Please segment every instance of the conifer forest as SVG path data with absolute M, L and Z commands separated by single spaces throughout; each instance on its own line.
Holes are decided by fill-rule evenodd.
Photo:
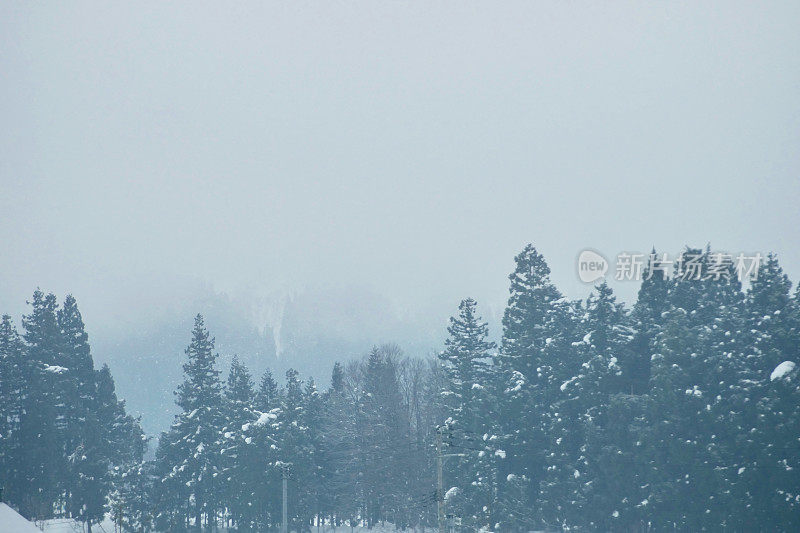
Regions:
M 800 522 L 800 0 L 453 1 L 321 0 L 0 0 L 0 533 L 799 533 Z
M 646 275 L 631 309 L 620 303 L 607 283 L 597 284 L 583 301 L 568 301 L 551 281 L 546 259 L 529 244 L 515 258 L 499 344 L 492 342 L 476 300 L 464 298 L 450 319 L 445 343 L 436 357 L 408 358 L 397 345 L 379 343 L 362 357 L 334 363 L 325 389 L 293 370 L 254 376 L 235 356 L 229 368 L 219 368 L 214 337 L 197 314 L 183 358 L 183 381 L 174 393 L 179 410 L 171 426 L 157 438 L 154 457 L 144 458 L 148 440 L 117 394 L 109 367 L 95 368 L 77 301 L 35 290 L 19 330 L 5 314 L 0 331 L 0 436 L 0 469 L 4 498 L 28 518 L 71 517 L 90 526 L 110 513 L 124 531 L 277 530 L 282 522 L 282 482 L 286 477 L 288 522 L 292 531 L 312 531 L 321 524 L 375 526 L 389 523 L 398 528 L 438 527 L 440 507 L 446 521 L 466 531 L 703 531 L 723 526 L 730 531 L 791 531 L 800 527 L 800 298 L 773 254 L 764 258 L 758 276 L 745 291 L 731 270 L 719 276 L 684 279 L 680 259 L 671 275 Z M 708 266 L 713 251 L 687 250 Z M 438 460 L 443 462 L 443 484 L 436 483 Z

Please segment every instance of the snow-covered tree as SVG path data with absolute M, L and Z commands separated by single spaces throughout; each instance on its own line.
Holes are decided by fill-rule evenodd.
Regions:
M 631 313 L 631 324 L 633 328 L 634 334 L 628 354 L 629 360 L 622 362 L 623 371 L 625 376 L 625 391 L 634 394 L 645 394 L 649 389 L 651 358 L 653 354 L 657 337 L 664 320 L 664 314 L 669 308 L 668 292 L 672 282 L 668 265 L 658 258 L 657 251 L 653 249 L 646 267 L 643 273 L 643 279 L 639 289 L 637 299 Z
M 66 491 L 67 467 L 65 438 L 66 434 L 67 406 L 63 376 L 69 371 L 62 363 L 62 341 L 56 315 L 57 301 L 54 294 L 46 294 L 37 288 L 33 295 L 30 314 L 23 316 L 24 338 L 26 345 L 28 393 L 26 397 L 25 416 L 19 429 L 19 438 L 24 444 L 17 459 L 18 468 L 23 474 L 18 487 L 22 496 L 19 505 L 24 516 L 39 518 L 48 518 L 54 516 L 56 503 Z
M 254 406 L 258 411 L 266 412 L 280 405 L 280 392 L 279 387 L 270 369 L 267 369 L 263 375 L 256 393 Z
M 29 393 L 31 369 L 25 357 L 25 347 L 9 315 L 3 315 L 0 321 L 0 390 L 0 486 L 4 487 L 4 497 L 9 501 L 21 501 L 27 486 L 27 475 L 19 461 L 26 446 L 24 436 L 20 431 L 27 414 L 26 410 L 31 408 Z
M 501 437 L 501 447 L 507 459 L 499 462 L 499 491 L 497 499 L 498 516 L 504 517 L 500 527 L 506 529 L 530 528 L 542 525 L 542 517 L 531 510 L 540 509 L 539 487 L 545 467 L 545 451 L 551 403 L 558 397 L 560 385 L 572 376 L 577 369 L 575 353 L 570 349 L 574 334 L 570 306 L 550 280 L 550 270 L 541 254 L 529 244 L 515 259 L 515 269 L 510 276 L 510 294 L 503 318 L 503 334 L 501 347 L 497 355 L 498 379 L 496 395 L 505 399 L 500 403 L 497 434 Z
M 464 502 L 460 509 L 451 504 L 448 512 L 460 516 L 463 523 L 475 528 L 490 527 L 493 522 L 491 513 L 496 481 L 497 469 L 495 451 L 496 438 L 492 440 L 494 423 L 491 413 L 496 409 L 497 399 L 494 395 L 494 381 L 492 360 L 495 344 L 488 340 L 488 325 L 477 315 L 477 303 L 469 297 L 460 303 L 458 316 L 451 317 L 444 351 L 438 354 L 446 377 L 445 388 L 442 392 L 442 402 L 446 416 L 443 431 L 446 436 L 445 441 L 451 454 L 464 454 L 447 461 L 447 485 L 461 487 L 459 502 Z
M 758 404 L 761 417 L 757 438 L 760 452 L 756 466 L 759 470 L 753 471 L 748 487 L 759 495 L 751 512 L 757 515 L 755 527 L 771 530 L 793 531 L 800 527 L 800 439 L 800 362 L 787 360 L 777 364 L 764 384 L 764 393 Z
M 359 392 L 348 386 L 343 367 L 338 361 L 334 366 L 331 377 L 331 386 L 325 397 L 321 423 L 321 447 L 318 462 L 321 468 L 320 474 L 326 509 L 330 519 L 338 526 L 346 521 L 355 522 L 357 518 L 361 500 L 359 478 L 361 461 L 359 432 L 360 420 L 358 405 Z
M 310 521 L 314 510 L 304 483 L 310 478 L 313 468 L 313 447 L 309 436 L 310 431 L 306 423 L 303 383 L 299 377 L 299 372 L 290 368 L 286 373 L 286 392 L 282 399 L 281 409 L 277 413 L 275 424 L 279 452 L 276 470 L 287 466 L 290 476 L 289 489 L 290 495 L 289 516 L 294 527 L 302 527 Z
M 617 302 L 610 287 L 605 282 L 597 286 L 586 302 L 580 323 L 583 340 L 571 343 L 581 363 L 573 375 L 559 386 L 560 395 L 552 405 L 548 433 L 549 441 L 545 481 L 542 485 L 542 499 L 551 516 L 548 522 L 604 529 L 610 528 L 612 516 L 608 512 L 608 508 L 615 503 L 613 499 L 623 484 L 620 476 L 608 476 L 613 463 L 609 464 L 608 447 L 615 447 L 615 434 L 610 433 L 609 407 L 612 396 L 621 392 L 625 385 L 623 362 L 631 360 L 629 353 L 632 330 L 628 325 L 629 319 L 622 305 Z
M 247 470 L 253 466 L 242 461 L 247 455 L 245 448 L 249 446 L 244 440 L 241 427 L 256 420 L 257 416 L 253 406 L 254 394 L 252 379 L 248 370 L 234 354 L 224 391 L 224 411 L 225 415 L 221 432 L 221 457 L 219 468 L 220 492 L 233 522 L 238 527 L 244 528 L 254 525 L 256 511 L 253 507 L 252 485 L 244 482 L 248 479 Z
M 67 370 L 62 378 L 62 388 L 66 402 L 65 427 L 65 450 L 68 462 L 66 501 L 68 514 L 86 524 L 87 530 L 91 531 L 91 525 L 102 520 L 106 511 L 106 498 L 110 488 L 111 455 L 109 446 L 105 445 L 103 421 L 100 417 L 101 406 L 99 402 L 97 382 L 87 334 L 76 300 L 72 295 L 68 295 L 57 313 L 57 320 L 61 335 L 61 361 Z M 123 448 L 131 445 L 126 442 L 119 442 Z
M 181 409 L 169 431 L 163 434 L 159 443 L 159 474 L 162 478 L 161 483 L 169 487 L 182 486 L 179 492 L 165 504 L 186 506 L 187 512 L 179 523 L 174 519 L 180 515 L 176 512 L 168 521 L 169 527 L 179 527 L 191 517 L 195 527 L 216 523 L 217 514 L 221 507 L 220 495 L 223 483 L 216 478 L 221 469 L 220 460 L 221 434 L 223 412 L 222 385 L 215 364 L 218 356 L 214 351 L 214 339 L 210 337 L 201 315 L 196 315 L 191 342 L 186 350 L 187 361 L 183 366 L 185 379 L 176 392 L 178 405 Z M 170 512 L 169 508 L 162 512 Z

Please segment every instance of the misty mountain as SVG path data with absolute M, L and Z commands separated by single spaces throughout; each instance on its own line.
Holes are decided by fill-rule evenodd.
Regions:
M 195 314 L 202 313 L 216 342 L 216 348 L 220 355 L 219 368 L 226 376 L 234 355 L 258 377 L 269 367 L 279 379 L 291 367 L 305 375 L 314 377 L 320 386 L 327 384 L 329 370 L 335 362 L 362 356 L 374 345 L 389 342 L 398 344 L 406 353 L 419 356 L 429 355 L 441 346 L 442 329 L 425 324 L 412 313 L 406 312 L 387 298 L 369 289 L 349 286 L 328 288 L 315 287 L 294 292 L 276 292 L 266 296 L 244 295 L 231 296 L 205 287 L 179 307 L 146 322 L 144 328 L 119 332 L 99 330 L 92 336 L 94 353 L 99 361 L 107 362 L 114 372 L 121 398 L 125 398 L 130 413 L 142 415 L 142 426 L 148 434 L 156 434 L 168 426 L 176 410 L 173 393 L 181 378 L 184 355 Z

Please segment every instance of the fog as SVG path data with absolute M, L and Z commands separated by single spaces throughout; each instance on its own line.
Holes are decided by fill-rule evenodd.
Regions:
M 501 10 L 489 3 L 260 3 L 12 4 L 0 5 L 0 228 L 0 308 L 18 321 L 34 288 L 77 297 L 98 361 L 110 363 L 122 395 L 140 410 L 153 393 L 132 378 L 152 366 L 176 381 L 194 313 L 203 312 L 223 354 L 242 353 L 254 367 L 297 364 L 324 380 L 332 358 L 350 358 L 373 343 L 397 342 L 405 351 L 423 355 L 439 348 L 447 320 L 463 297 L 474 296 L 497 336 L 514 255 L 529 241 L 545 254 L 557 285 L 571 298 L 584 297 L 590 289 L 575 276 L 575 256 L 589 246 L 611 257 L 622 251 L 679 251 L 686 245 L 714 247 L 735 252 L 775 251 L 793 282 L 799 279 L 800 117 L 800 6 L 796 3 L 581 3 L 518 3 Z M 637 283 L 612 284 L 628 303 L 636 296 Z

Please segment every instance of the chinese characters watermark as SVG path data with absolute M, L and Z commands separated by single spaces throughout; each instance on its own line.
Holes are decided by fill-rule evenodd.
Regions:
M 708 252 L 704 253 L 689 251 L 685 251 L 671 258 L 670 254 L 620 252 L 616 257 L 614 272 L 614 279 L 618 281 L 637 281 L 648 280 L 654 277 L 677 279 L 683 281 L 694 281 L 711 280 L 715 281 L 736 279 L 740 282 L 757 280 L 759 270 L 763 257 L 760 253 L 750 254 L 741 253 L 733 254 L 722 252 Z M 578 255 L 577 266 L 579 278 L 587 284 L 604 278 L 609 269 L 609 262 L 597 251 L 586 249 Z

